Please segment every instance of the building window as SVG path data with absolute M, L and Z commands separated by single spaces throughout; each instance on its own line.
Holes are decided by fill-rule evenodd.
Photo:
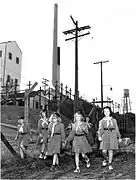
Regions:
M 18 85 L 18 79 L 15 79 L 15 85 Z
M 0 57 L 2 57 L 2 50 L 0 50 Z
M 9 59 L 12 60 L 12 53 L 9 52 Z
M 19 59 L 20 58 L 16 57 L 16 64 L 19 64 Z
M 9 76 L 11 75 L 7 75 L 7 82 L 10 82 L 11 77 Z

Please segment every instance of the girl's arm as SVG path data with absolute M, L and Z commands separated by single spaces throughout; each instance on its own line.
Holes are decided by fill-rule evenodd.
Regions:
M 18 139 L 19 135 L 19 127 L 17 127 L 17 133 L 15 137 L 15 141 Z
M 103 129 L 102 120 L 99 121 L 98 136 L 98 139 L 101 140 L 102 139 L 102 135 L 104 131 Z
M 65 136 L 64 125 L 65 124 L 61 123 L 61 141 L 62 143 L 65 142 Z
M 121 139 L 121 135 L 119 131 L 119 130 L 116 119 L 114 119 L 115 124 L 115 128 L 117 135 L 118 138 Z
M 89 128 L 87 124 L 84 124 L 82 128 L 82 131 L 86 134 L 90 133 L 89 132 Z
M 72 125 L 72 129 L 69 135 L 66 140 L 66 142 L 69 142 L 74 138 L 75 134 L 75 127 L 74 129 Z
M 32 135 L 31 131 L 30 124 L 27 125 L 29 135 L 30 137 L 31 142 L 32 140 Z
M 38 123 L 38 133 L 42 135 L 42 131 L 41 120 L 39 120 Z
M 51 135 L 51 131 L 52 127 L 51 129 L 52 125 L 51 122 L 48 126 L 48 138 L 49 140 Z

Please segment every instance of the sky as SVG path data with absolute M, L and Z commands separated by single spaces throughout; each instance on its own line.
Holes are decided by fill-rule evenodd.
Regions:
M 75 53 L 75 45 L 74 41 L 65 41 L 65 39 L 71 37 L 70 35 L 65 36 L 62 32 L 74 28 L 70 15 L 72 15 L 74 19 L 78 21 L 79 26 L 91 25 L 90 34 L 79 39 L 79 48 L 78 52 L 79 60 L 79 90 L 82 96 L 84 96 L 87 100 L 92 101 L 93 98 L 100 100 L 100 65 L 93 64 L 93 62 L 110 60 L 109 62 L 103 64 L 103 81 L 104 101 L 108 96 L 116 102 L 120 103 L 123 96 L 123 89 L 129 89 L 132 112 L 136 113 L 136 86 L 135 79 L 136 75 L 135 71 L 136 51 L 135 49 L 136 45 L 136 0 L 11 0 L 0 0 L 1 7 L 0 14 L 1 19 L 0 38 L 0 42 L 7 41 L 16 41 L 23 53 L 22 56 L 22 70 L 21 89 L 29 88 L 26 86 L 30 80 L 33 84 L 36 80 L 38 84 L 37 88 L 42 85 L 42 78 L 49 79 L 51 84 L 52 77 L 52 62 L 53 40 L 53 28 L 54 4 L 58 2 L 58 46 L 60 46 L 60 78 L 62 83 L 72 89 L 74 94 L 74 75 Z M 112 92 L 109 88 L 112 87 Z

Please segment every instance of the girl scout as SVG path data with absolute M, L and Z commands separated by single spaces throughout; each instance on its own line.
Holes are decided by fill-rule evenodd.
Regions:
M 59 114 L 56 111 L 55 114 L 54 112 L 52 116 L 51 114 L 50 122 L 51 121 L 48 128 L 48 150 L 47 155 L 53 155 L 53 161 L 52 165 L 50 169 L 52 171 L 57 170 L 59 167 L 59 161 L 58 156 L 60 153 L 61 145 L 64 146 L 65 136 L 64 128 L 64 124 L 62 122 L 61 124 L 61 119 Z
M 80 172 L 79 163 L 79 154 L 81 153 L 83 158 L 85 159 L 87 167 L 88 167 L 89 169 L 90 165 L 89 159 L 85 153 L 90 152 L 92 151 L 91 147 L 88 142 L 86 138 L 86 134 L 88 133 L 88 128 L 85 122 L 81 121 L 83 120 L 83 116 L 79 112 L 74 115 L 74 124 L 72 126 L 72 130 L 70 134 L 67 138 L 65 142 L 65 146 L 69 141 L 73 140 L 73 149 L 72 147 L 74 154 L 75 152 L 75 158 L 76 168 L 74 172 Z
M 38 122 L 38 131 L 40 140 L 42 140 L 42 143 L 41 152 L 39 156 L 39 158 L 46 159 L 47 146 L 48 132 L 48 120 L 46 116 L 47 114 L 46 110 L 45 109 L 41 111 L 41 118 Z
M 19 141 L 19 145 L 20 155 L 22 159 L 26 156 L 26 152 L 28 145 L 30 136 L 31 136 L 31 132 L 29 124 L 25 121 L 27 120 L 24 120 L 24 117 L 21 117 L 18 121 L 17 134 L 15 138 L 15 142 L 17 140 Z
M 121 136 L 118 127 L 116 119 L 115 120 L 112 116 L 112 112 L 110 107 L 107 106 L 103 108 L 104 117 L 103 119 L 99 121 L 98 138 L 98 139 L 100 142 L 100 148 L 102 151 L 104 157 L 104 161 L 103 161 L 102 165 L 105 166 L 108 164 L 109 168 L 109 170 L 111 170 L 113 169 L 112 165 L 113 151 L 114 150 L 118 149 L 118 138 L 120 143 L 121 141 Z M 107 154 L 107 150 L 108 152 L 108 157 Z

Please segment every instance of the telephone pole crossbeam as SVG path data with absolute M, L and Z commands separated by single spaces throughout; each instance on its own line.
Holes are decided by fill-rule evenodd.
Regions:
M 74 34 L 75 36 L 64 40 L 66 41 L 70 40 L 75 39 L 75 89 L 74 104 L 74 114 L 77 111 L 78 101 L 79 94 L 78 89 L 78 37 L 80 37 L 90 34 L 90 32 L 88 32 L 84 34 L 78 35 L 78 32 L 88 29 L 92 28 L 88 25 L 89 26 L 78 27 L 78 21 L 75 21 L 72 16 L 70 16 L 74 25 L 75 25 L 75 28 L 70 30 L 69 30 L 62 32 L 66 35 L 70 34 Z

